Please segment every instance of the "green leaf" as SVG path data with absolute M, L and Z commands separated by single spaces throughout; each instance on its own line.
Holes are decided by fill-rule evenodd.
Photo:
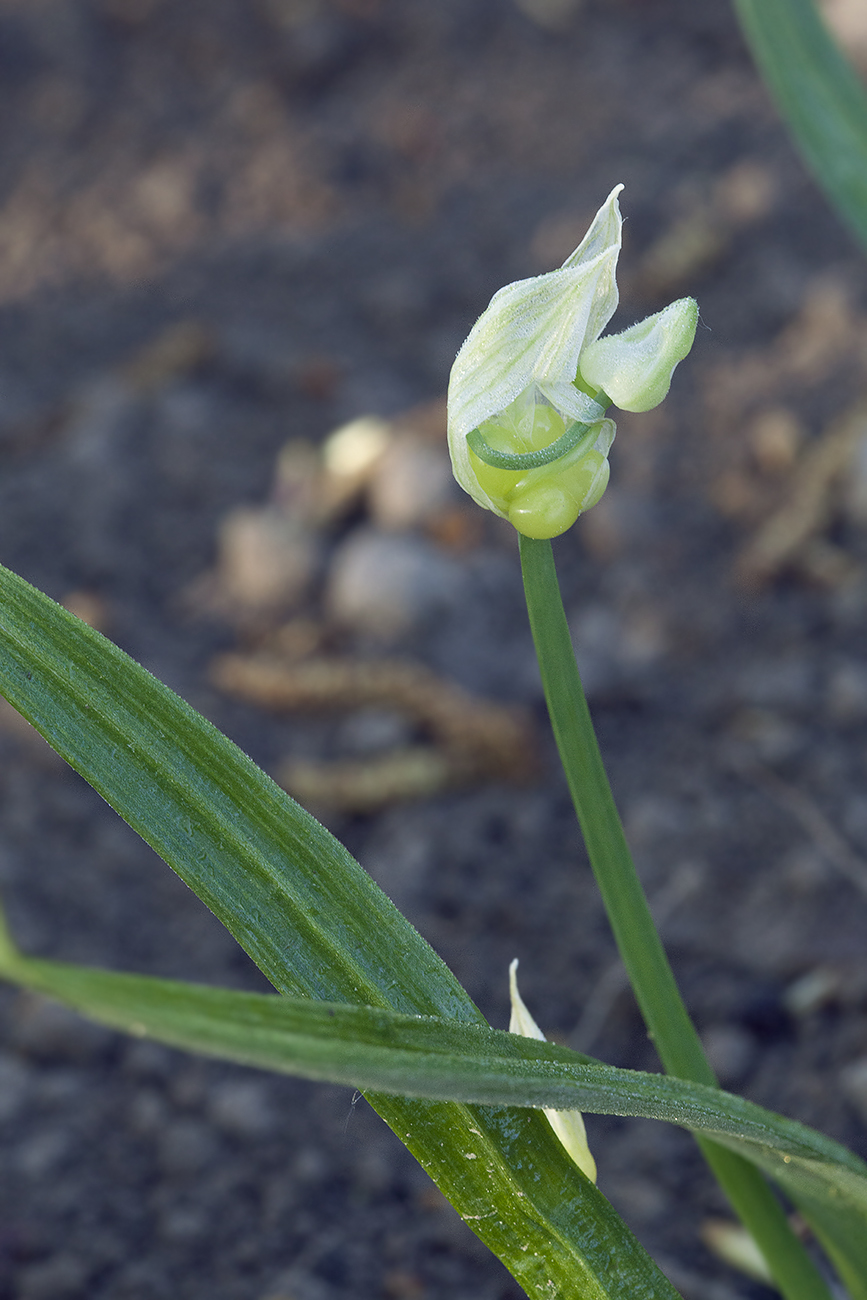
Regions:
M 835 209 L 867 247 L 867 95 L 852 67 L 841 54 L 811 0 L 734 0 L 736 12 L 751 52 L 808 167 Z
M 481 1015 L 448 969 L 339 843 L 216 729 L 109 642 L 9 571 L 0 569 L 0 691 L 218 915 L 280 992 L 483 1024 Z M 501 1258 L 530 1296 L 545 1300 L 647 1300 L 677 1295 L 604 1198 L 572 1165 L 542 1116 L 516 1110 L 376 1095 L 369 1099 L 482 1239 Z
M 494 1030 L 482 1025 L 402 1015 L 386 1010 L 241 993 L 18 958 L 9 975 L 111 1026 L 238 1062 L 311 1078 L 430 1099 L 505 1106 L 572 1108 L 596 1113 L 646 1117 L 674 1123 L 719 1142 L 764 1170 L 809 1216 L 854 1297 L 863 1296 L 867 1269 L 867 1165 L 839 1144 L 809 1128 L 721 1090 L 667 1076 L 615 1069 L 558 1046 Z

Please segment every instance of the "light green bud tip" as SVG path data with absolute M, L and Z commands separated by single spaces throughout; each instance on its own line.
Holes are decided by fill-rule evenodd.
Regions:
M 595 1183 L 597 1179 L 597 1168 L 595 1160 L 589 1149 L 583 1117 L 579 1110 L 557 1110 L 545 1108 L 544 1113 L 555 1133 L 571 1158 L 589 1180 Z M 518 989 L 517 980 L 517 959 L 510 964 L 509 971 L 511 1009 L 509 1032 L 541 1041 L 547 1040 L 523 1000 Z
M 685 297 L 621 333 L 597 339 L 582 354 L 580 360 L 580 376 L 591 389 L 603 389 L 619 409 L 633 412 L 644 412 L 658 405 L 667 396 L 675 367 L 689 352 L 693 344 L 698 318 L 698 308 L 695 299 Z

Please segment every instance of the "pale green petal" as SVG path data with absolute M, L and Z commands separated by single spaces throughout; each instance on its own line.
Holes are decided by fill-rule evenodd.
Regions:
M 563 268 L 572 267 L 594 260 L 600 253 L 613 246 L 620 247 L 622 220 L 617 199 L 624 187 L 622 183 L 614 187 L 603 205 L 599 209 L 582 241 L 572 254 L 563 262 Z
M 613 190 L 597 214 L 582 242 L 563 264 L 564 268 L 592 261 L 607 249 L 614 247 L 620 250 L 622 233 L 622 219 L 617 199 L 624 186 L 620 183 Z M 616 282 L 612 281 L 605 296 L 599 298 L 591 315 L 587 337 L 587 344 L 600 335 L 616 309 L 619 299 Z
M 582 1114 L 576 1110 L 555 1110 L 545 1107 L 544 1112 L 556 1135 L 573 1161 L 589 1179 L 595 1183 L 597 1178 L 596 1163 L 589 1149 Z M 544 1035 L 524 1003 L 517 986 L 517 972 L 518 962 L 516 958 L 509 966 L 511 1013 L 508 1032 L 546 1042 Z
M 653 408 L 666 398 L 675 366 L 689 353 L 693 343 L 698 317 L 698 309 L 694 298 L 684 298 L 621 333 L 596 340 L 583 353 L 580 364 L 583 379 L 594 388 L 602 388 L 617 407 L 632 412 L 642 412 Z
M 588 424 L 593 424 L 604 417 L 604 408 L 570 382 L 543 382 L 537 385 L 539 391 L 562 416 Z

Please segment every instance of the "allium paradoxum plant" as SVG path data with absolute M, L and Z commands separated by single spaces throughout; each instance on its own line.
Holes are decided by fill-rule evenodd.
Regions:
M 615 423 L 604 415 L 610 403 L 630 412 L 648 411 L 666 397 L 674 368 L 691 349 L 697 322 L 697 306 L 694 299 L 684 298 L 618 335 L 599 337 L 618 306 L 616 267 L 621 244 L 622 221 L 618 203 L 621 184 L 610 193 L 580 245 L 558 270 L 508 285 L 498 292 L 473 328 L 457 356 L 450 379 L 448 402 L 449 445 L 456 479 L 478 504 L 507 519 L 525 536 L 544 540 L 561 534 L 602 497 L 609 478 L 608 453 L 615 435 Z

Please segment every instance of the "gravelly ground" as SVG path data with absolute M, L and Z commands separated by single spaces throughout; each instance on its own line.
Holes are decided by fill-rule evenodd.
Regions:
M 272 769 L 287 752 L 332 756 L 347 739 L 333 723 L 268 716 L 218 695 L 207 677 L 212 654 L 236 644 L 230 623 L 193 617 L 184 594 L 213 562 L 219 525 L 229 508 L 266 499 L 279 447 L 370 411 L 387 416 L 441 395 L 459 341 L 497 286 L 563 259 L 614 182 L 624 180 L 623 324 L 688 291 L 700 299 L 704 329 L 663 410 L 621 422 L 607 500 L 556 548 L 580 657 L 627 828 L 688 1000 L 727 1084 L 867 1151 L 867 1101 L 850 1066 L 867 1058 L 865 727 L 867 723 L 867 539 L 857 457 L 786 561 L 758 577 L 743 548 L 791 494 L 810 452 L 862 393 L 867 345 L 864 262 L 802 173 L 751 70 L 726 4 L 586 0 L 563 30 L 551 33 L 504 0 L 221 0 L 172 6 L 160 0 L 5 0 L 0 6 L 0 559 L 57 598 L 97 599 L 106 631 Z M 0 1299 L 200 1297 L 299 1300 L 514 1297 L 519 1293 L 366 1106 L 347 1093 L 204 1063 L 86 1026 L 32 998 L 4 989 L 0 998 Z M 655 1066 L 617 965 L 545 730 L 511 540 L 494 527 L 448 558 L 456 582 L 431 621 L 412 626 L 390 646 L 480 694 L 531 708 L 540 724 L 541 774 L 528 788 L 489 784 L 330 823 L 444 956 L 494 1023 L 506 1022 L 506 963 L 521 957 L 523 993 L 547 1030 L 617 1065 Z M 257 989 L 263 982 L 221 928 L 90 790 L 6 718 L 0 731 L 0 879 L 20 943 L 44 954 Z M 648 1123 L 590 1120 L 601 1184 L 688 1297 L 725 1300 L 762 1294 L 714 1261 L 697 1238 L 701 1221 L 722 1209 L 686 1137 Z M 135 380 L 128 363 L 179 321 L 204 324 L 208 341 L 195 363 Z M 344 630 L 341 649 L 371 651 L 368 638 Z

